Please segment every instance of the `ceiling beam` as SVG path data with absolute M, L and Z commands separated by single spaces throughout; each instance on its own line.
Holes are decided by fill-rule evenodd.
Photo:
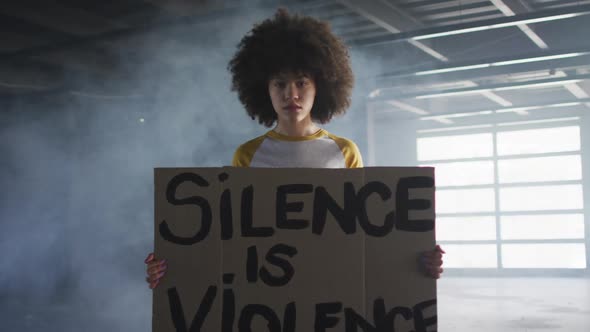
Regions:
M 61 68 L 40 63 L 29 61 L 25 62 L 21 61 L 0 64 L 0 90 L 7 91 L 44 91 L 61 86 L 62 78 L 62 73 Z
M 459 5 L 452 8 L 454 10 L 448 10 L 436 11 L 425 13 L 421 16 L 423 20 L 428 22 L 431 24 L 435 22 L 440 25 L 441 24 L 450 24 L 448 23 L 442 23 L 449 20 L 462 20 L 468 17 L 479 16 L 497 15 L 497 9 L 491 4 L 487 5 L 483 5 L 477 4 L 477 6 L 469 6 Z
M 48 53 L 63 51 L 90 46 L 103 43 L 108 44 L 124 41 L 131 37 L 142 36 L 153 33 L 160 33 L 164 30 L 168 31 L 172 31 L 190 26 L 210 23 L 230 16 L 234 16 L 240 13 L 236 10 L 227 10 L 212 14 L 192 17 L 176 18 L 156 23 L 158 24 L 140 26 L 116 29 L 89 36 L 80 36 L 72 37 L 62 41 L 45 44 L 29 48 L 16 50 L 16 51 L 0 53 L 0 60 L 7 60 L 33 56 L 39 56 Z
M 531 8 L 521 0 L 490 0 L 495 6 L 507 16 L 512 16 L 516 14 L 527 13 L 531 11 Z M 541 49 L 548 49 L 549 45 L 535 32 L 527 25 L 524 24 L 517 27 L 534 43 Z M 573 83 L 571 84 L 566 84 L 564 87 L 579 99 L 588 97 L 588 95 L 578 84 Z
M 104 18 L 80 9 L 67 7 L 54 0 L 45 0 L 41 2 L 30 0 L 20 0 L 0 3 L 0 13 L 6 16 L 13 17 L 52 32 L 53 38 L 38 36 L 33 33 L 28 34 L 8 33 L 0 32 L 0 36 L 3 42 L 0 48 L 0 60 L 9 63 L 16 59 L 31 59 L 31 63 L 40 62 L 60 66 L 67 70 L 77 71 L 83 69 L 84 72 L 95 74 L 106 68 L 103 64 L 105 60 L 105 50 L 97 50 L 96 45 L 88 44 L 74 51 L 65 52 L 58 46 L 65 45 L 96 36 L 118 29 L 125 29 L 127 26 L 114 20 Z
M 421 22 L 390 2 L 382 0 L 366 1 L 344 0 L 337 0 L 337 2 L 345 6 L 379 26 L 393 34 L 398 34 L 404 31 L 410 31 L 422 28 L 423 26 Z M 427 54 L 444 62 L 450 61 L 443 55 L 424 43 L 419 41 L 409 40 L 410 43 Z
M 548 103 L 526 106 L 511 107 L 496 109 L 474 110 L 458 113 L 440 113 L 428 116 L 420 117 L 420 120 L 430 120 L 445 124 L 455 124 L 453 120 L 463 118 L 486 115 L 485 116 L 511 113 L 523 116 L 528 116 L 532 115 L 531 111 L 535 112 L 539 110 L 552 108 L 556 109 L 563 108 L 570 108 L 583 105 L 583 101 L 575 101 L 577 102 L 554 103 Z M 529 118 L 525 120 L 534 120 Z
M 388 79 L 386 78 L 377 80 L 377 84 L 374 89 L 390 89 L 415 85 L 423 86 L 430 85 L 436 85 L 442 82 L 465 82 L 471 80 L 476 80 L 482 84 L 487 84 L 484 82 L 494 82 L 510 80 L 511 77 L 517 74 L 546 72 L 546 77 L 550 77 L 550 73 L 554 70 L 560 70 L 570 74 L 574 73 L 578 67 L 588 67 L 588 57 L 582 58 L 574 58 L 566 59 L 550 66 L 542 63 L 529 63 L 518 65 L 517 68 L 510 66 L 497 67 L 447 73 L 439 75 L 425 76 L 418 76 Z
M 514 104 L 513 103 L 509 101 L 495 93 L 491 91 L 485 91 L 481 93 L 481 95 L 490 100 L 500 105 L 506 107 L 511 106 Z
M 398 33 L 404 31 L 413 30 L 422 27 L 422 23 L 397 7 L 388 2 L 379 0 L 373 1 L 336 0 L 338 2 L 371 21 L 392 33 Z
M 143 0 L 167 12 L 180 16 L 184 16 L 203 15 L 215 10 L 221 10 L 226 9 L 230 6 L 236 6 L 235 1 L 233 4 L 223 0 L 214 1 L 206 0 Z
M 48 41 L 41 38 L 32 38 L 28 35 L 21 36 L 11 33 L 0 31 L 0 37 L 2 41 L 0 48 L 0 65 L 5 64 L 9 66 L 15 61 L 31 64 L 42 63 L 57 67 L 64 71 L 67 77 L 80 77 L 87 81 L 89 76 L 98 81 L 108 73 L 114 75 L 124 75 L 135 68 L 133 60 L 121 66 L 121 52 L 128 58 L 145 60 L 146 57 L 134 57 L 137 50 L 129 48 L 129 41 L 135 37 L 140 37 L 144 40 L 151 35 L 156 39 L 160 40 L 176 34 L 180 30 L 237 16 L 242 8 L 230 9 L 204 15 L 188 17 L 175 17 L 164 21 L 160 21 L 156 24 L 118 28 L 90 35 L 84 35 L 80 34 L 55 41 Z M 153 58 L 149 61 L 155 61 L 165 66 L 167 58 Z M 27 81 L 20 80 L 18 84 L 27 85 Z M 36 85 L 36 80 L 31 80 L 29 86 Z M 8 8 L 8 6 L 0 6 L 0 8 Z
M 119 58 L 104 49 L 95 47 L 87 47 L 73 50 L 58 51 L 42 54 L 44 55 L 30 57 L 31 59 L 48 63 L 64 67 L 68 70 L 87 72 L 89 74 L 96 74 L 115 71 L 117 69 Z
M 524 115 L 527 114 L 531 114 L 528 112 L 550 108 L 560 108 L 581 106 L 585 103 L 590 103 L 590 98 L 584 98 L 586 99 L 573 100 L 556 100 L 551 103 L 544 103 L 540 104 L 536 103 L 522 103 L 508 107 L 494 108 L 484 108 L 471 110 L 458 113 L 453 112 L 435 113 L 437 114 L 419 118 L 436 120 L 438 118 L 457 118 L 462 117 L 462 115 L 492 114 L 513 113 Z M 382 114 L 386 113 L 399 112 L 399 110 L 393 105 L 388 102 L 384 105 L 394 106 L 394 109 L 383 107 L 378 107 L 374 104 L 370 104 L 370 108 L 374 109 L 376 114 Z M 423 114 L 415 114 L 419 116 Z
M 36 47 L 46 44 L 47 40 L 41 36 L 37 36 L 33 34 L 24 34 L 12 31 L 0 30 L 0 40 L 3 42 L 0 42 L 0 54 L 5 53 L 9 53 L 18 51 L 24 49 Z
M 533 11 L 533 10 L 528 4 L 521 0 L 490 0 L 495 6 L 507 16 L 512 16 L 518 14 L 527 13 Z
M 450 89 L 434 91 L 411 93 L 406 94 L 402 93 L 390 93 L 386 94 L 380 93 L 369 98 L 368 101 L 387 101 L 391 99 L 426 99 L 440 97 L 446 97 L 462 95 L 476 94 L 480 94 L 487 91 L 494 92 L 506 90 L 511 90 L 536 86 L 540 87 L 550 85 L 564 85 L 578 81 L 590 79 L 590 74 L 583 74 L 581 75 L 573 75 L 565 77 L 553 78 L 513 83 L 491 84 L 474 87 L 457 89 Z
M 422 23 L 404 11 L 388 2 L 382 0 L 370 1 L 339 0 L 339 2 L 365 17 L 393 34 L 403 32 L 403 30 L 408 31 L 423 27 Z M 413 40 L 407 40 L 412 44 L 428 54 L 444 62 L 450 61 L 445 56 L 419 41 Z M 482 91 L 481 95 L 502 106 L 510 106 L 512 103 L 491 91 Z M 473 84 L 477 85 L 474 81 Z
M 425 66 L 414 68 L 411 70 L 405 70 L 387 73 L 382 74 L 379 78 L 387 79 L 411 77 L 423 77 L 478 70 L 485 68 L 494 68 L 507 67 L 519 64 L 540 63 L 544 63 L 544 68 L 550 68 L 557 65 L 555 61 L 563 62 L 566 59 L 576 58 L 580 57 L 584 59 L 583 63 L 588 64 L 590 53 L 590 45 L 574 48 L 526 53 L 518 56 L 502 57 L 494 57 L 479 59 L 472 61 L 467 61 L 447 63 L 436 66 Z M 546 66 L 547 61 L 553 66 Z
M 425 110 L 415 106 L 395 100 L 390 100 L 386 102 L 386 103 L 400 110 L 420 115 L 427 115 L 430 113 Z
M 590 97 L 590 95 L 583 89 L 577 84 L 573 83 L 574 84 L 566 84 L 564 87 L 577 98 L 580 99 L 586 99 Z
M 521 1 L 515 0 L 489 0 L 506 16 L 513 16 L 517 14 L 525 14 L 531 11 L 530 7 Z M 517 26 L 527 37 L 541 49 L 548 49 L 549 47 L 543 39 L 534 31 L 526 24 L 522 24 Z
M 453 35 L 469 33 L 486 30 L 503 28 L 525 24 L 529 24 L 542 21 L 564 19 L 590 14 L 590 5 L 579 5 L 565 8 L 541 10 L 525 14 L 518 14 L 513 16 L 490 19 L 467 23 L 463 23 L 444 26 L 427 28 L 406 32 L 399 33 L 381 37 L 371 38 L 357 42 L 355 46 L 366 46 L 407 41 L 411 40 L 415 41 L 419 41 Z
M 124 28 L 125 25 L 117 21 L 98 16 L 83 10 L 67 7 L 53 0 L 36 1 L 32 0 L 21 0 L 17 1 L 4 1 L 0 3 L 0 12 L 13 17 L 19 18 L 24 20 L 68 35 L 85 36 L 102 33 L 113 29 Z
M 183 17 L 187 16 L 204 15 L 210 14 L 219 11 L 229 10 L 238 8 L 245 9 L 249 9 L 252 5 L 251 1 L 221 0 L 142 0 L 172 14 Z M 256 9 L 276 9 L 278 5 L 296 9 L 310 9 L 332 5 L 333 1 L 319 1 L 305 2 L 298 0 L 259 0 L 255 2 Z

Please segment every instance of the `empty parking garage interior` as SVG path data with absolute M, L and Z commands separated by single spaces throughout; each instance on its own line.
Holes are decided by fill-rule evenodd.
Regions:
M 323 20 L 348 47 L 355 81 L 347 114 L 336 117 L 324 128 L 357 143 L 366 167 L 435 167 L 436 241 L 444 251 L 442 277 L 437 280 L 437 331 L 590 331 L 590 21 L 590 1 L 584 0 L 169 0 L 42 1 L 24 0 L 0 2 L 0 249 L 0 316 L 3 331 L 144 331 L 152 329 L 152 291 L 146 286 L 144 258 L 154 246 L 154 167 L 217 167 L 231 165 L 236 146 L 269 130 L 250 118 L 233 90 L 228 64 L 243 36 L 282 7 L 291 13 Z

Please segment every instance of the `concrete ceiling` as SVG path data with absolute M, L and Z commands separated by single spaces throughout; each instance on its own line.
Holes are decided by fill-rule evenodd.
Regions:
M 354 48 L 380 59 L 380 69 L 374 78 L 375 88 L 366 98 L 373 108 L 404 117 L 435 115 L 453 112 L 447 105 L 456 103 L 461 112 L 477 111 L 490 108 L 507 109 L 533 104 L 539 99 L 547 104 L 573 102 L 589 105 L 590 43 L 586 35 L 590 28 L 590 1 L 577 0 L 333 0 L 281 1 L 259 0 L 256 5 L 271 8 L 281 6 L 328 21 L 336 33 Z M 134 37 L 153 34 L 155 40 L 169 38 L 162 30 L 181 31 L 189 26 L 222 20 L 236 20 L 253 2 L 233 0 L 218 1 L 196 0 L 106 0 L 101 2 L 73 0 L 20 0 L 0 2 L 0 97 L 23 93 L 60 92 L 69 90 L 64 77 L 89 76 L 104 80 L 133 71 L 133 66 L 142 64 L 142 49 L 134 45 Z M 165 66 L 167 59 L 149 59 Z M 121 54 L 131 61 L 121 62 Z M 518 98 L 522 91 L 528 98 Z

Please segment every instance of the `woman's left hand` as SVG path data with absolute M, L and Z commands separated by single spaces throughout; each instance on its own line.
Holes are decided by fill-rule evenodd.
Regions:
M 442 265 L 443 263 L 443 255 L 445 252 L 438 244 L 435 249 L 431 251 L 423 252 L 420 257 L 420 265 L 422 270 L 426 275 L 435 279 L 439 279 L 443 271 Z

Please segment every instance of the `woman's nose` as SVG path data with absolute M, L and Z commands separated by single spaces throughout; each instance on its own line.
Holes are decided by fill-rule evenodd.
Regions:
M 298 90 L 295 83 L 290 83 L 292 84 L 288 84 L 285 90 L 285 97 L 287 100 L 292 99 L 298 99 L 299 95 Z

